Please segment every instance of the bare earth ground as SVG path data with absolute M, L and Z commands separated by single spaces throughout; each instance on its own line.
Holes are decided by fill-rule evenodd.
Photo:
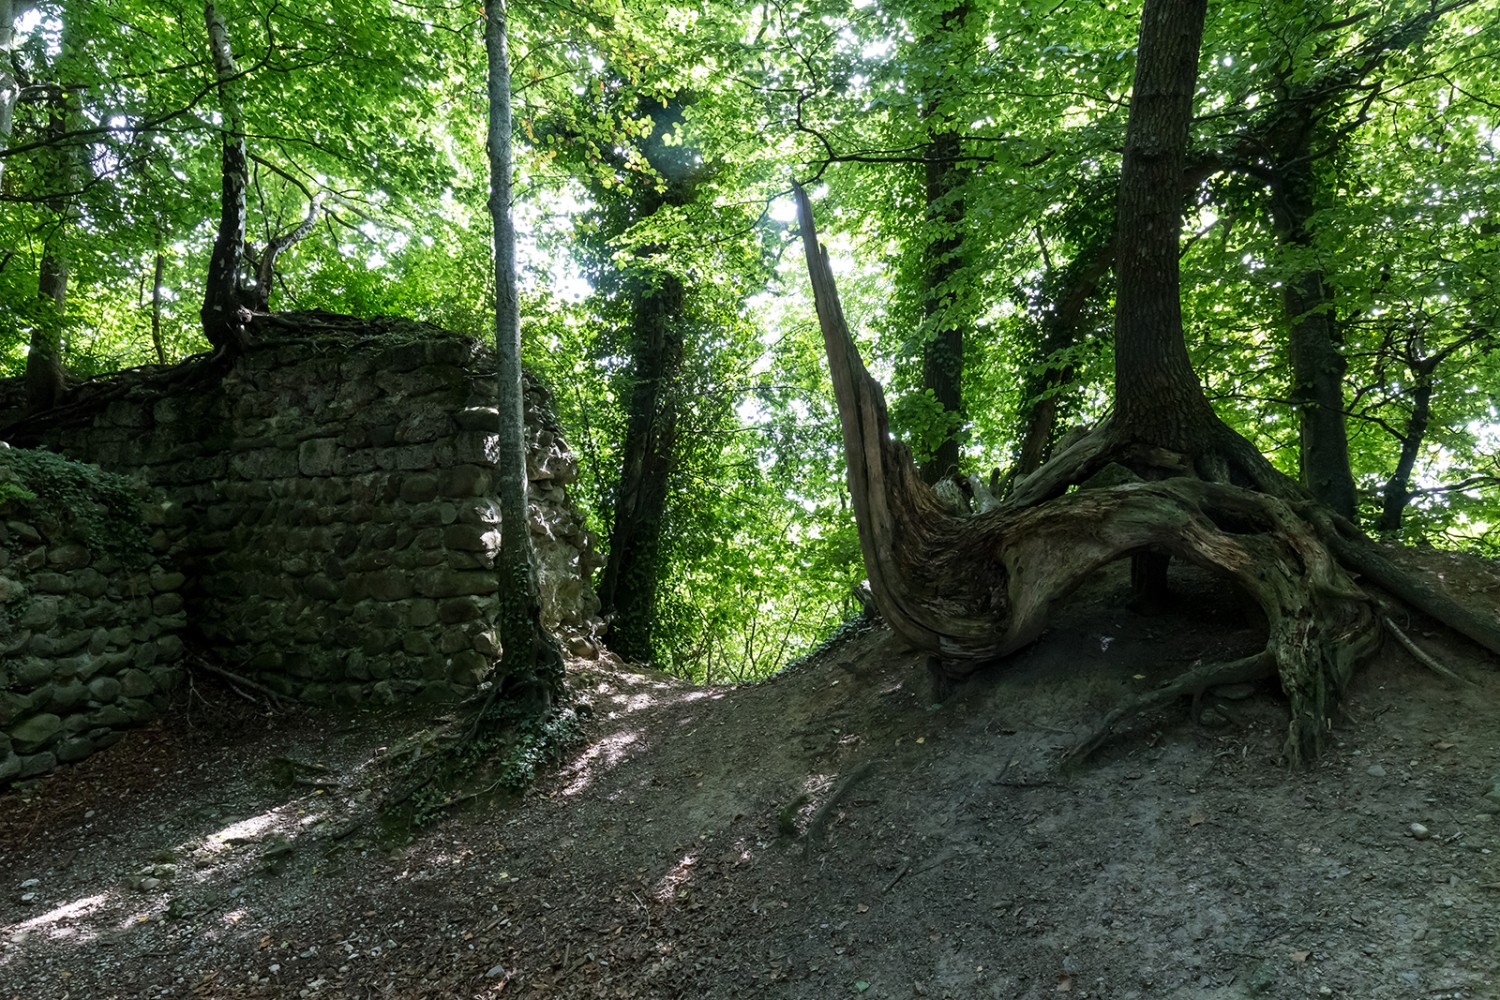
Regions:
M 1285 713 L 1273 691 L 1226 705 L 1219 729 L 1199 726 L 1182 706 L 1130 725 L 1081 767 L 1060 768 L 1058 751 L 1113 705 L 1201 658 L 1223 659 L 1257 647 L 1264 629 L 1205 578 L 1178 579 L 1184 607 L 1150 619 L 1121 608 L 1118 574 L 1079 594 L 1036 647 L 937 704 L 923 662 L 871 628 L 759 687 L 694 689 L 657 675 L 579 663 L 574 681 L 596 714 L 583 745 L 521 802 L 460 810 L 407 845 L 382 843 L 368 817 L 381 767 L 410 753 L 419 727 L 409 718 L 266 714 L 220 689 L 200 689 L 167 725 L 142 731 L 81 765 L 0 796 L 0 998 L 235 997 L 1044 998 L 1500 998 L 1500 802 L 1483 797 L 1500 775 L 1500 672 L 1472 646 L 1412 622 L 1413 637 L 1474 685 L 1440 680 L 1392 642 L 1355 684 L 1329 753 L 1306 773 L 1276 763 Z M 1500 584 L 1491 569 L 1431 557 L 1428 568 L 1500 608 Z

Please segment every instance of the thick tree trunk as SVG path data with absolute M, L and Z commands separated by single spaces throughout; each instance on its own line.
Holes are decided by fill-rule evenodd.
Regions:
M 1117 208 L 1118 244 L 1115 346 L 1115 428 L 1131 438 L 1191 455 L 1211 446 L 1210 431 L 1217 422 L 1189 360 L 1182 332 L 1179 261 L 1183 198 L 1182 180 L 1207 0 L 1148 0 L 1143 12 Z
M 611 621 L 609 645 L 620 657 L 639 662 L 651 662 L 655 657 L 653 639 L 664 514 L 669 484 L 677 462 L 678 385 L 684 354 L 682 317 L 685 289 L 677 276 L 663 274 L 654 276 L 654 286 L 636 290 L 631 352 L 635 379 L 630 396 L 620 478 L 616 487 L 608 557 L 599 588 L 600 605 Z
M 204 7 L 210 51 L 216 75 L 221 114 L 221 204 L 220 219 L 210 259 L 201 314 L 204 332 L 210 344 L 221 351 L 236 352 L 248 346 L 249 313 L 241 292 L 246 233 L 248 166 L 242 104 L 243 88 L 232 52 L 226 20 L 210 1 Z
M 517 283 L 515 233 L 512 214 L 512 119 L 506 0 L 485 0 L 488 112 L 487 148 L 491 175 L 489 206 L 494 234 L 495 323 L 499 424 L 497 443 L 501 476 L 498 485 L 498 504 L 503 525 L 497 568 L 500 578 L 500 636 L 503 652 L 502 674 L 495 688 L 510 702 L 543 713 L 562 692 L 562 660 L 555 641 L 541 626 L 539 591 L 529 527 L 519 304 Z

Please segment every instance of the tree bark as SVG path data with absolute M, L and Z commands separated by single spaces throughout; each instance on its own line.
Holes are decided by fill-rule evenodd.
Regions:
M 166 357 L 161 330 L 165 258 L 161 244 L 161 237 L 158 233 L 154 265 L 151 307 L 151 331 L 153 347 L 159 364 L 166 365 Z
M 1049 457 L 1057 429 L 1058 395 L 1073 378 L 1072 365 L 1051 363 L 1055 356 L 1075 344 L 1085 307 L 1114 263 L 1114 240 L 1110 239 L 1084 249 L 1065 267 L 1062 281 L 1063 293 L 1042 321 L 1042 332 L 1038 356 L 1045 366 L 1027 389 L 1027 396 L 1034 401 L 1024 419 L 1025 431 L 1015 467 L 1016 476 L 1026 476 L 1038 469 Z
M 8 148 L 13 130 L 13 114 L 19 95 L 18 81 L 13 71 L 11 54 L 14 40 L 15 20 L 20 10 L 15 0 L 0 0 L 0 153 Z M 0 185 L 4 180 L 4 159 L 0 157 Z
M 80 168 L 78 149 L 64 144 L 61 139 L 68 129 L 72 96 L 64 84 L 58 80 L 52 85 L 48 99 L 48 137 L 58 141 L 39 152 L 51 162 L 45 182 L 56 186 L 44 202 L 53 215 L 44 243 L 38 277 L 38 291 L 41 307 L 31 333 L 25 372 L 27 412 L 35 413 L 52 408 L 60 402 L 66 388 L 66 373 L 62 358 L 64 328 L 71 256 L 67 243 L 71 239 Z M 70 22 L 64 22 L 64 32 L 70 32 Z
M 204 303 L 200 313 L 206 340 L 221 352 L 238 352 L 248 346 L 249 311 L 242 295 L 243 254 L 246 236 L 248 165 L 242 104 L 243 88 L 231 47 L 227 23 L 211 1 L 204 8 L 211 57 L 215 71 L 221 111 L 221 194 L 220 219 L 206 277 Z
M 951 87 L 946 75 L 921 95 L 930 136 L 924 155 L 925 220 L 929 236 L 924 248 L 925 266 L 922 279 L 922 311 L 926 335 L 922 347 L 922 388 L 933 395 L 944 420 L 941 436 L 921 467 L 922 479 L 931 484 L 957 470 L 961 461 L 960 441 L 964 416 L 963 382 L 965 342 L 969 316 L 958 289 L 964 265 L 965 206 L 963 192 L 967 172 L 958 164 L 963 145 L 952 113 L 941 109 Z M 926 41 L 927 47 L 945 54 L 949 67 L 960 67 L 961 33 L 969 13 L 968 3 L 963 0 L 941 13 L 938 28 Z
M 620 657 L 642 663 L 655 660 L 653 637 L 660 566 L 661 537 L 669 483 L 677 461 L 678 386 L 684 354 L 682 314 L 685 290 L 677 276 L 659 273 L 650 287 L 637 290 L 633 320 L 631 355 L 636 379 L 631 389 L 620 477 L 616 490 L 607 561 L 598 590 L 602 609 L 611 618 L 609 645 Z
M 923 389 L 932 392 L 945 420 L 942 436 L 930 457 L 921 466 L 922 479 L 931 484 L 958 469 L 961 459 L 960 439 L 964 408 L 963 384 L 966 323 L 955 287 L 963 268 L 963 229 L 965 225 L 962 173 L 956 161 L 960 151 L 960 139 L 956 132 L 946 131 L 934 136 L 926 148 L 925 181 L 926 220 L 932 234 L 926 247 L 927 268 L 924 275 L 923 312 L 927 335 L 922 348 Z M 947 18 L 962 14 L 951 12 Z
M 1273 216 L 1279 244 L 1298 265 L 1282 284 L 1282 299 L 1288 327 L 1292 383 L 1291 398 L 1299 419 L 1301 479 L 1313 496 L 1350 521 L 1357 520 L 1357 498 L 1349 459 L 1344 409 L 1343 378 L 1347 365 L 1340 348 L 1333 291 L 1321 266 L 1315 263 L 1316 242 L 1314 217 L 1319 199 L 1312 122 L 1306 121 L 1285 136 L 1284 145 L 1273 149 L 1274 167 Z M 1332 156 L 1332 148 L 1321 155 Z
M 1207 0 L 1147 0 L 1143 14 L 1121 175 L 1117 214 L 1118 243 L 1115 342 L 1115 410 L 1112 423 L 1131 438 L 1188 454 L 1210 447 L 1210 430 L 1217 421 L 1192 368 L 1185 345 L 1181 316 L 1179 257 L 1186 150 Z
M 562 691 L 562 660 L 555 640 L 543 630 L 528 507 L 519 303 L 517 282 L 515 232 L 512 214 L 512 119 L 506 0 L 485 0 L 488 110 L 487 149 L 491 179 L 489 207 L 494 232 L 495 330 L 499 430 L 497 439 L 499 477 L 498 502 L 503 526 L 498 558 L 502 676 L 497 678 L 495 690 L 509 702 L 532 712 L 545 713 Z

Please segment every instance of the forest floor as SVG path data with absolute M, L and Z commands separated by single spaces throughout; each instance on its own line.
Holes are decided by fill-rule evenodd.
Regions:
M 1286 710 L 1274 690 L 1228 704 L 1211 729 L 1180 706 L 1129 725 L 1084 764 L 1061 767 L 1060 752 L 1112 706 L 1200 659 L 1229 659 L 1263 643 L 1263 624 L 1205 577 L 1178 578 L 1179 610 L 1146 618 L 1123 608 L 1124 581 L 1115 573 L 1079 592 L 1036 646 L 937 702 L 922 660 L 872 626 L 759 686 L 706 689 L 602 663 L 574 664 L 573 684 L 594 713 L 583 742 L 520 801 L 471 804 L 404 843 L 383 842 L 368 818 L 389 765 L 422 743 L 415 719 L 265 711 L 201 681 L 173 716 L 84 763 L 0 795 L 0 998 L 268 997 L 1005 998 L 1500 998 L 1500 799 L 1484 797 L 1500 778 L 1500 671 L 1474 647 L 1414 620 L 1409 634 L 1470 683 L 1454 684 L 1423 668 L 1394 642 L 1357 678 L 1326 754 L 1305 772 L 1278 763 Z M 1493 564 L 1422 555 L 1425 570 L 1500 610 L 1500 577 Z

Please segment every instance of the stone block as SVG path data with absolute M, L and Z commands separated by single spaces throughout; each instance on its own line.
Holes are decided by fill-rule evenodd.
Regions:
M 169 692 L 174 690 L 180 685 L 184 671 L 178 667 L 156 666 L 148 669 L 147 673 L 155 689 L 159 692 Z
M 12 752 L 0 753 L 0 787 L 8 783 L 18 777 L 22 770 L 23 763 L 20 757 Z
M 413 627 L 425 627 L 436 623 L 439 619 L 440 612 L 438 602 L 423 598 L 415 598 L 406 603 L 406 612 L 407 624 Z
M 17 689 L 29 691 L 51 681 L 54 676 L 54 668 L 51 661 L 30 657 L 22 657 L 11 663 L 10 670 L 12 680 L 10 685 Z
M 158 566 L 152 566 L 149 579 L 152 589 L 158 592 L 173 591 L 179 590 L 186 581 L 184 574 L 177 572 L 169 572 Z
M 400 498 L 405 502 L 415 504 L 428 503 L 436 499 L 438 495 L 438 478 L 436 474 L 428 472 L 418 472 L 401 478 L 400 489 Z
M 33 597 L 27 607 L 15 623 L 21 628 L 50 628 L 57 623 L 58 607 L 63 601 L 56 597 Z
M 106 676 L 97 676 L 90 681 L 88 685 L 89 694 L 94 701 L 102 703 L 109 703 L 119 698 L 122 690 L 122 683 L 114 677 Z
M 97 748 L 93 741 L 86 736 L 79 735 L 61 740 L 53 749 L 58 761 L 65 763 L 75 762 L 85 758 L 96 752 Z
M 17 777 L 23 779 L 40 775 L 55 769 L 58 762 L 54 753 L 47 752 L 21 757 L 21 767 Z
M 441 566 L 417 571 L 415 589 L 421 596 L 439 599 L 470 595 L 484 595 L 496 593 L 499 588 L 496 574 L 470 570 L 453 571 Z
M 472 597 L 458 597 L 445 600 L 437 605 L 437 616 L 439 621 L 446 625 L 452 625 L 477 620 L 482 617 L 482 612 L 479 602 Z
M 443 545 L 449 549 L 468 552 L 488 552 L 498 551 L 500 540 L 499 533 L 487 525 L 479 524 L 451 524 L 443 529 L 442 538 Z
M 147 722 L 157 717 L 159 710 L 149 701 L 141 699 L 125 699 L 119 703 L 119 707 L 125 712 L 132 722 L 138 724 Z
M 135 667 L 121 673 L 118 679 L 121 694 L 128 698 L 141 698 L 156 693 L 156 686 L 148 672 Z
M 33 753 L 44 748 L 59 737 L 62 731 L 62 719 L 55 714 L 45 712 L 34 715 L 27 719 L 10 727 L 9 735 L 16 750 L 23 754 Z
M 305 476 L 328 476 L 333 474 L 336 459 L 339 452 L 339 447 L 336 439 L 332 437 L 317 437 L 302 441 L 298 447 L 297 454 L 298 471 Z
M 114 729 L 129 725 L 131 721 L 130 717 L 119 705 L 111 704 L 100 707 L 87 715 L 87 720 L 90 728 L 101 728 Z
M 51 569 L 61 572 L 67 572 L 88 566 L 92 560 L 92 555 L 88 547 L 79 543 L 54 544 L 47 549 L 47 564 Z
M 438 650 L 445 655 L 450 655 L 470 648 L 470 642 L 468 637 L 462 630 L 454 628 L 443 632 L 438 643 Z
M 152 613 L 157 616 L 169 616 L 183 611 L 184 603 L 180 594 L 172 592 L 166 592 L 157 595 L 151 602 Z
M 412 595 L 414 588 L 413 582 L 407 574 L 397 570 L 392 569 L 364 575 L 362 581 L 364 593 L 375 600 L 387 602 L 405 600 Z
M 425 631 L 409 631 L 402 638 L 402 649 L 407 655 L 415 657 L 429 657 L 437 651 L 432 638 Z
M 65 594 L 74 591 L 74 581 L 67 575 L 57 572 L 48 571 L 33 574 L 30 579 L 32 590 L 37 593 L 44 594 Z
M 52 694 L 47 707 L 47 711 L 60 715 L 66 715 L 72 710 L 82 705 L 89 698 L 89 688 L 82 683 L 75 680 L 66 684 L 56 685 L 52 687 Z

